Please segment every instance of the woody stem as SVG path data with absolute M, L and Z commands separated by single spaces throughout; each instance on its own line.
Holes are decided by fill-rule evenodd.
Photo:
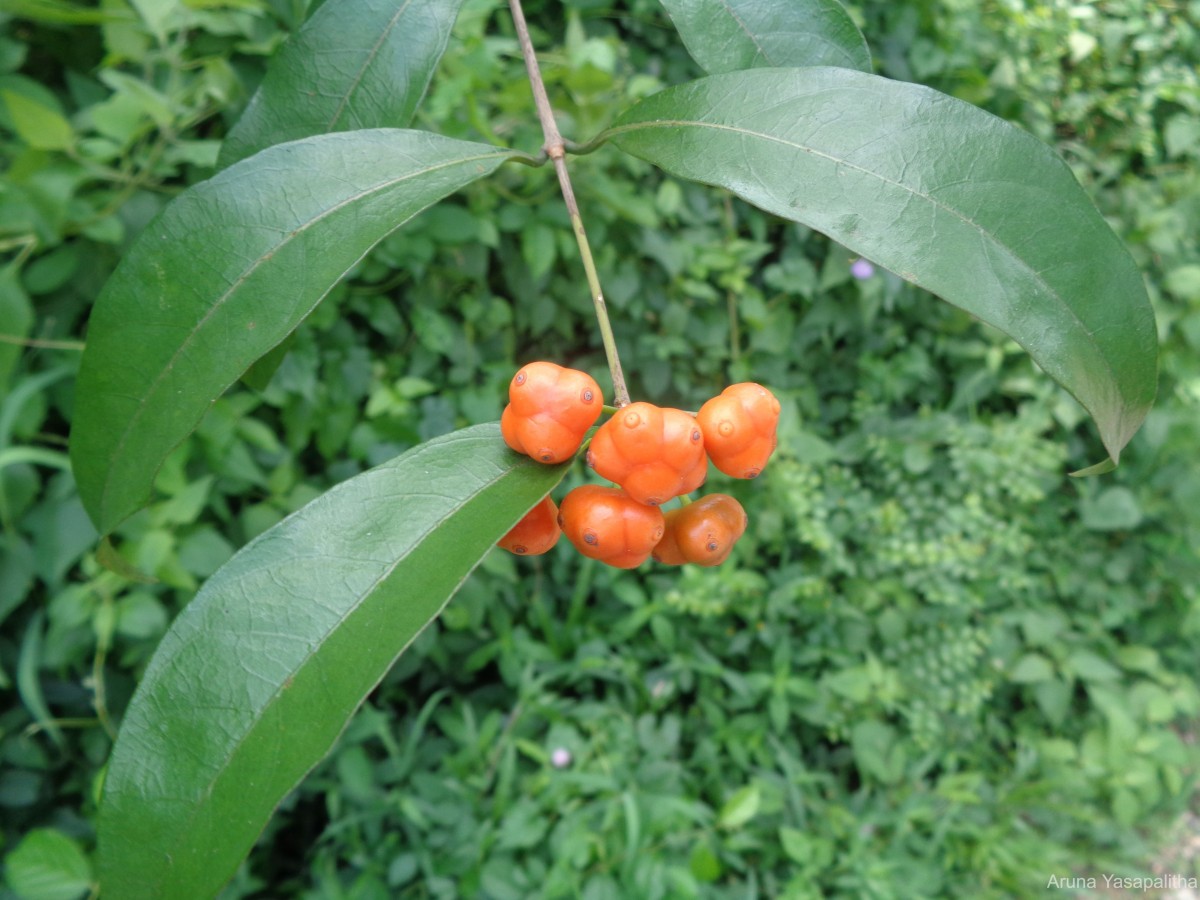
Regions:
M 554 167 L 580 252 L 613 383 L 614 393 L 614 405 L 619 408 L 629 404 L 630 399 L 624 378 L 614 336 L 591 250 L 565 162 L 565 142 L 558 130 L 536 59 L 520 0 L 508 0 L 532 90 L 536 109 L 545 139 L 544 148 Z

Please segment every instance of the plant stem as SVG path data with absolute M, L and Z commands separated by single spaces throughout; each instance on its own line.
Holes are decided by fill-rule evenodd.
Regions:
M 615 340 L 591 250 L 565 162 L 565 142 L 558 130 L 536 59 L 520 0 L 508 0 L 530 82 L 535 104 L 545 139 L 544 150 L 553 163 L 579 248 L 614 386 L 614 405 L 619 408 L 629 404 L 630 399 L 623 375 Z
M 82 351 L 85 346 L 83 342 L 70 340 L 58 340 L 27 338 L 23 338 L 13 335 L 0 333 L 0 343 L 9 344 L 26 347 L 49 349 L 58 349 L 78 351 Z
M 730 339 L 730 361 L 732 366 L 737 367 L 740 357 L 740 341 L 738 307 L 738 298 L 730 288 L 727 292 L 727 313 L 729 321 Z
M 99 721 L 111 740 L 116 741 L 117 730 L 112 723 L 107 706 L 107 694 L 105 678 L 105 664 L 111 641 L 111 631 L 99 636 L 93 662 L 92 685 L 94 693 L 93 704 Z M 104 589 L 102 596 L 102 603 L 108 621 L 115 621 L 112 594 Z
M 727 312 L 729 321 L 730 337 L 730 360 L 733 367 L 737 366 L 739 362 L 740 350 L 739 318 L 738 311 L 738 299 L 732 289 L 727 289 Z M 732 202 L 732 195 L 726 192 L 724 198 L 724 207 L 727 236 L 727 241 L 731 243 L 737 238 L 736 222 Z

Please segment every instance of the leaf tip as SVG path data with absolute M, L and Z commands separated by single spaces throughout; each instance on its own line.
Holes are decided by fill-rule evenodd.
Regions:
M 1106 474 L 1115 470 L 1118 464 L 1111 455 L 1101 462 L 1079 470 L 1069 473 L 1070 477 L 1077 478 L 1089 477 L 1099 475 Z

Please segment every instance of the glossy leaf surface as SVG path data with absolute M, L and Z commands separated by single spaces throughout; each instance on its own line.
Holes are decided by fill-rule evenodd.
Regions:
M 374 128 L 408 126 L 443 53 L 463 0 L 327 0 L 283 47 L 269 65 L 264 81 L 222 146 L 217 165 L 223 168 L 274 144 L 332 132 Z
M 211 578 L 164 636 L 127 711 L 109 765 L 98 826 L 102 894 L 123 899 L 213 896 L 247 853 L 280 800 L 330 749 L 353 712 L 410 642 L 438 614 L 481 558 L 563 476 L 566 466 L 544 466 L 506 449 L 495 423 L 445 435 L 335 487 L 250 543 Z
M 870 51 L 865 39 L 844 7 L 836 0 L 661 0 L 690 54 L 710 74 L 762 67 L 801 66 L 838 66 L 871 71 Z
M 455 190 L 495 169 L 511 153 L 494 147 L 448 139 L 418 131 L 378 130 L 321 136 L 274 147 L 181 194 L 142 233 L 106 285 L 92 312 L 80 372 L 70 455 L 83 502 L 103 535 L 147 501 L 155 473 L 168 453 L 193 430 L 211 403 L 256 360 L 284 339 L 332 287 L 377 242 L 409 218 Z
M 1029 352 L 1036 362 L 1079 400 L 1096 421 L 1104 444 L 1114 462 L 1146 416 L 1156 391 L 1156 329 L 1142 279 L 1129 253 L 1105 222 L 1062 160 L 1041 141 L 976 107 L 927 88 L 844 69 L 756 69 L 711 77 L 660 92 L 622 115 L 606 135 L 615 145 L 680 177 L 724 187 L 758 207 L 812 227 L 1005 332 Z

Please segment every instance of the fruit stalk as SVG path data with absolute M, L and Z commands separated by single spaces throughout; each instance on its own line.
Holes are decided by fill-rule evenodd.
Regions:
M 536 59 L 520 0 L 509 0 L 510 9 L 525 63 L 539 120 L 544 134 L 544 150 L 554 166 L 579 248 L 614 386 L 614 405 L 618 408 L 628 405 L 630 400 L 598 275 L 565 161 L 565 143 L 557 127 Z

